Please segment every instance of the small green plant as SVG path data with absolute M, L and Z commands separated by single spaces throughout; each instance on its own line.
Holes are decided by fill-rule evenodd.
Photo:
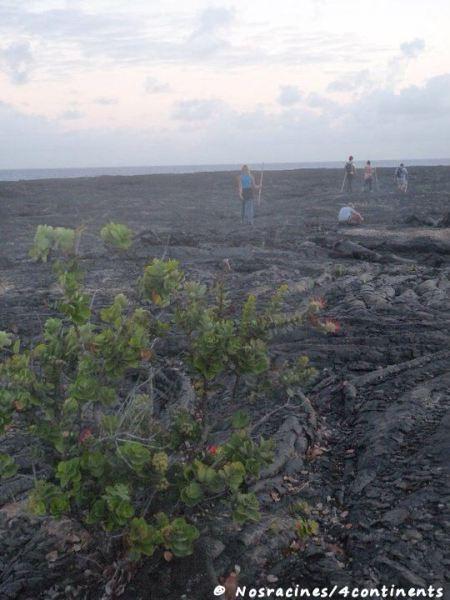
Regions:
M 129 249 L 133 242 L 133 234 L 132 230 L 123 224 L 110 222 L 101 229 L 100 234 L 102 241 L 108 246 L 121 251 L 125 251 Z
M 301 515 L 305 517 L 308 517 L 311 513 L 311 506 L 305 501 L 298 501 L 290 505 L 289 509 L 292 515 Z
M 18 468 L 13 459 L 8 455 L 4 454 L 0 454 L 0 479 L 6 479 L 14 476 L 17 472 Z
M 0 331 L 0 350 L 1 350 L 10 346 L 11 346 L 12 342 L 12 336 L 6 332 L 4 331 Z
M 339 264 L 338 264 L 334 266 L 332 270 L 332 274 L 335 278 L 339 278 L 344 276 L 346 274 L 346 270 L 344 266 Z
M 288 396 L 292 396 L 295 395 L 295 388 L 299 386 L 304 388 L 312 381 L 313 381 L 317 374 L 317 370 L 309 365 L 309 358 L 306 356 L 301 356 L 293 361 L 287 361 L 284 365 L 279 377 L 279 381 L 286 390 Z
M 71 229 L 62 227 L 54 227 L 47 225 L 39 225 L 36 232 L 33 245 L 30 251 L 30 255 L 33 260 L 38 261 L 47 262 L 50 253 L 59 251 L 66 256 L 74 255 L 76 251 L 76 246 L 80 230 Z
M 179 269 L 179 263 L 175 260 L 170 260 L 154 259 L 151 264 L 146 267 L 139 283 L 143 298 L 149 301 L 159 307 L 167 307 L 171 302 L 175 293 L 179 291 L 184 275 Z
M 305 541 L 310 537 L 317 535 L 318 531 L 319 531 L 319 527 L 317 522 L 313 520 L 305 518 L 300 518 L 295 525 L 295 532 L 298 537 L 301 541 Z

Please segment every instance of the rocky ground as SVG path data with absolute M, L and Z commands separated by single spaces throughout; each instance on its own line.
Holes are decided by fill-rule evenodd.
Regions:
M 379 189 L 369 195 L 356 191 L 351 199 L 366 218 L 364 226 L 353 229 L 336 225 L 337 211 L 348 199 L 338 193 L 342 174 L 332 170 L 308 170 L 266 173 L 263 199 L 253 228 L 241 227 L 233 177 L 229 173 L 36 181 L 0 184 L 0 329 L 12 329 L 25 338 L 39 333 L 55 292 L 49 266 L 31 263 L 27 254 L 37 224 L 85 227 L 81 249 L 89 287 L 98 305 L 118 290 L 133 294 L 134 282 L 151 256 L 178 258 L 187 274 L 209 282 L 223 269 L 223 259 L 230 259 L 228 286 L 236 298 L 252 292 L 262 299 L 280 283 L 289 283 L 288 304 L 295 310 L 314 296 L 326 299 L 326 314 L 340 322 L 340 332 L 330 336 L 302 326 L 275 334 L 271 347 L 274 361 L 307 353 L 320 373 L 304 404 L 283 408 L 261 423 L 257 433 L 273 434 L 278 441 L 277 461 L 255 488 L 266 511 L 262 523 L 238 531 L 224 522 L 191 560 L 156 568 L 146 564 L 126 587 L 124 598 L 167 600 L 210 598 L 214 578 L 239 565 L 241 582 L 251 585 L 331 585 L 366 586 L 397 585 L 407 587 L 445 586 L 449 579 L 450 339 L 450 168 L 411 168 L 410 193 L 399 197 L 392 189 L 392 172 L 380 170 Z M 84 532 L 43 520 L 32 520 L 20 510 L 20 500 L 32 483 L 32 476 L 21 475 L 0 487 L 0 598 L 101 598 L 97 563 Z M 134 251 L 119 259 L 106 253 L 98 239 L 99 228 L 110 220 L 127 223 L 137 233 Z M 321 529 L 303 550 L 292 546 L 294 518 L 290 506 L 300 500 L 308 502 Z M 26 465 L 27 440 L 0 439 L 0 451 L 11 451 Z M 256 422 L 278 407 L 262 403 L 253 405 L 242 399 Z M 221 409 L 225 417 L 231 406 L 224 396 Z

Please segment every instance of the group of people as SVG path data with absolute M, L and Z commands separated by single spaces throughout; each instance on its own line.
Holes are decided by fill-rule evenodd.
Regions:
M 254 220 L 255 200 L 256 193 L 260 195 L 262 187 L 262 175 L 259 183 L 257 184 L 247 165 L 243 165 L 238 180 L 238 190 L 240 199 L 242 203 L 241 208 L 241 219 L 243 224 L 249 225 L 253 225 Z M 352 204 L 350 204 L 341 208 L 338 215 L 338 222 L 344 224 L 360 225 L 364 220 L 361 214 L 357 212 Z M 353 156 L 350 156 L 344 167 L 345 174 L 341 192 L 345 187 L 347 192 L 353 192 L 353 184 L 357 170 L 355 165 Z M 377 183 L 376 169 L 372 167 L 370 159 L 366 161 L 363 174 L 364 190 L 368 192 L 372 191 L 374 183 Z M 407 193 L 408 183 L 408 171 L 402 162 L 399 167 L 396 168 L 394 177 L 397 189 L 403 193 Z
M 341 192 L 345 187 L 347 192 L 353 192 L 353 184 L 357 170 L 355 165 L 353 156 L 350 156 L 344 167 L 345 174 Z M 396 168 L 394 178 L 398 192 L 407 193 L 408 183 L 408 172 L 403 162 Z M 375 168 L 372 167 L 370 159 L 366 161 L 363 174 L 364 191 L 371 192 L 373 188 L 374 183 L 377 182 L 377 176 Z

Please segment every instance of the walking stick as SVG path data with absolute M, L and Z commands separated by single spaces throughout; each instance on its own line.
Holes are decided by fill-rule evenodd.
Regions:
M 340 193 L 343 193 L 345 184 L 347 177 L 347 173 L 345 173 L 343 182 L 341 188 Z
M 264 169 L 264 164 L 263 162 L 262 169 L 260 179 L 259 187 L 258 200 L 257 202 L 259 207 L 261 201 L 262 185 L 263 181 Z
M 376 186 L 376 190 L 379 191 L 379 184 L 377 175 L 377 171 L 378 170 L 374 169 L 375 181 Z

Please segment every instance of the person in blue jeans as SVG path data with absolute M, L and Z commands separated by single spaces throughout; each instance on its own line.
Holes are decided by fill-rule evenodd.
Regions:
M 259 190 L 260 186 L 257 185 L 253 176 L 250 171 L 249 167 L 246 165 L 242 165 L 241 172 L 238 178 L 239 196 L 242 202 L 242 209 L 241 216 L 243 224 L 253 225 L 254 219 L 254 198 L 255 192 Z

